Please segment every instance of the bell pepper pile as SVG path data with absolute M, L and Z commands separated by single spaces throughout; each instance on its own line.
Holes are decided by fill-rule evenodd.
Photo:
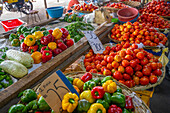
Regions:
M 73 45 L 74 45 L 74 42 L 70 37 L 68 30 L 64 28 L 58 29 L 60 28 L 57 28 L 53 30 L 48 30 L 48 32 L 46 28 L 41 28 L 38 26 L 34 27 L 33 29 L 21 26 L 19 28 L 18 26 L 17 33 L 15 34 L 10 34 L 9 39 L 11 41 L 11 45 L 16 47 L 20 45 L 21 51 L 30 53 L 33 59 L 34 59 L 34 63 L 38 64 L 38 63 L 42 62 L 44 63 L 48 61 L 68 48 Z
M 89 30 L 87 31 L 93 31 L 94 29 L 94 28 L 91 24 L 82 22 L 77 21 L 79 22 L 77 22 L 73 23 L 65 27 L 69 32 L 70 36 L 70 38 L 74 39 L 75 42 L 78 42 L 83 36 L 84 38 L 84 34 L 80 31 L 82 30 L 83 31 Z
M 42 96 L 40 94 L 38 95 L 31 89 L 26 89 L 26 90 L 20 93 L 19 93 L 18 97 L 22 96 L 21 97 L 21 102 L 18 104 L 14 105 L 9 108 L 8 113 L 53 113 L 53 112 Z
M 128 95 L 124 95 L 122 92 L 122 89 L 117 86 L 115 82 L 113 82 L 113 78 L 111 76 L 107 76 L 102 79 L 102 80 L 98 78 L 93 78 L 91 73 L 87 72 L 79 79 L 80 78 L 75 78 L 67 77 L 67 78 L 70 82 L 72 84 L 77 87 L 76 90 L 81 92 L 79 97 L 75 94 L 70 92 L 64 95 L 62 102 L 62 109 L 70 113 L 71 112 L 76 112 L 99 113 L 131 113 L 134 111 L 134 107 L 132 99 L 133 98 Z M 77 90 L 78 87 L 79 90 Z
M 63 21 L 70 23 L 74 21 L 83 21 L 84 17 L 85 16 L 78 16 L 77 14 L 67 13 L 66 15 L 65 13 L 64 19 L 60 20 Z

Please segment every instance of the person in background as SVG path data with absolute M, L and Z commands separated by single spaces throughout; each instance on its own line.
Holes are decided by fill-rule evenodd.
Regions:
M 77 0 L 71 0 L 69 3 L 67 10 L 67 12 L 71 12 L 72 11 L 71 8 L 73 5 L 78 4 L 79 4 L 79 1 Z

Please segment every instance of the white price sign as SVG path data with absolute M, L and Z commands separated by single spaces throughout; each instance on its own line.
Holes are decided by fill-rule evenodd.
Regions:
M 103 53 L 103 52 L 105 49 L 102 44 L 98 37 L 96 35 L 93 31 L 83 31 L 85 36 L 87 39 L 89 43 L 95 54 L 100 53 L 100 54 Z

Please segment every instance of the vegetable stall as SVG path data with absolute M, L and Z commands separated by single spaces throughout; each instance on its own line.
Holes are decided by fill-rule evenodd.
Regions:
M 165 5 L 166 10 L 168 6 L 167 3 L 157 3 L 154 1 L 145 5 L 139 12 L 145 12 L 139 16 L 137 16 L 136 22 L 122 22 L 119 17 L 119 11 L 125 8 L 132 8 L 126 2 L 120 3 L 109 3 L 103 6 L 97 7 L 91 4 L 86 4 L 86 3 L 72 7 L 73 13 L 68 13 L 58 19 L 53 18 L 31 26 L 21 26 L 7 33 L 2 34 L 0 39 L 2 45 L 0 54 L 2 58 L 0 61 L 0 108 L 0 112 L 4 112 L 13 113 L 17 112 L 26 113 L 35 113 L 74 112 L 82 112 L 93 113 L 91 112 L 113 113 L 117 112 L 124 113 L 130 113 L 137 112 L 141 113 L 152 112 L 145 102 L 136 95 L 137 91 L 141 91 L 151 88 L 153 88 L 161 83 L 165 76 L 165 67 L 168 61 L 165 56 L 166 48 L 168 45 L 168 37 L 161 31 L 168 31 L 170 26 L 169 21 L 163 18 L 165 15 L 169 16 L 166 11 L 159 17 L 160 13 L 154 14 L 150 14 L 145 10 L 147 5 Z M 54 83 L 56 90 L 52 89 L 58 96 L 60 101 L 56 102 L 48 99 L 54 98 L 55 100 L 57 97 L 51 97 L 43 92 L 55 79 L 57 79 Z M 96 15 L 101 17 L 102 23 L 96 24 L 94 20 Z M 61 95 L 56 91 L 60 85 L 67 90 L 61 90 Z M 118 18 L 112 17 L 107 11 L 118 14 Z M 62 82 L 56 86 L 55 85 L 59 79 Z M 76 69 L 72 69 L 67 72 L 74 64 Z M 100 15 L 91 12 L 100 11 Z M 157 51 L 161 54 L 156 57 L 157 52 L 153 51 Z M 60 70 L 64 72 L 64 74 L 56 70 Z M 79 16 L 80 13 L 84 13 L 84 15 Z M 152 53 L 148 52 L 148 49 L 152 51 Z M 56 103 L 58 107 L 54 108 Z M 159 24 L 155 23 L 159 20 Z M 58 78 L 54 77 L 55 74 Z

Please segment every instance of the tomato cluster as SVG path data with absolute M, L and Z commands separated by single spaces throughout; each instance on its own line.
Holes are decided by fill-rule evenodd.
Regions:
M 113 4 L 109 3 L 105 6 L 103 7 L 111 7 L 119 9 L 125 8 L 129 7 L 125 5 L 126 4 L 120 3 L 111 3 Z
M 156 83 L 157 81 L 157 76 L 161 76 L 162 74 L 161 67 L 162 69 L 162 64 L 158 62 L 158 59 L 154 57 L 152 53 L 149 53 L 142 49 L 138 49 L 138 46 L 135 44 L 130 45 L 128 42 L 124 43 L 123 41 L 122 43 L 112 47 L 107 46 L 103 54 L 94 54 L 92 50 L 89 51 L 88 54 L 85 55 L 84 64 L 85 67 L 87 72 L 89 72 L 101 74 L 108 76 L 110 75 L 117 80 L 122 83 L 129 87 L 132 87 L 136 85 L 146 85 L 150 83 Z
M 158 16 L 159 15 L 153 14 L 144 13 L 138 18 L 138 22 L 143 23 L 145 23 L 147 26 L 152 27 L 152 26 L 156 28 L 165 29 L 166 28 L 170 28 L 170 26 L 169 22 Z
M 134 22 L 133 24 L 130 22 L 128 22 L 122 25 L 115 24 L 114 28 L 110 31 L 112 32 L 111 37 L 112 38 L 119 41 L 125 41 L 131 43 L 135 43 L 137 44 L 142 43 L 146 46 L 155 46 L 159 45 L 160 42 L 161 44 L 165 45 L 168 39 L 167 38 L 163 33 L 159 33 L 153 28 L 148 26 L 144 23 L 140 24 L 139 22 Z
M 142 15 L 143 12 L 147 13 L 158 14 L 156 15 L 166 16 L 170 16 L 170 4 L 166 2 L 162 1 L 158 2 L 153 0 L 153 1 L 148 3 L 144 8 L 139 10 L 139 11 Z
M 81 11 L 88 11 L 93 12 L 95 10 L 99 8 L 95 6 L 92 4 L 88 4 L 84 3 L 83 5 L 77 5 L 73 8 L 76 10 Z

